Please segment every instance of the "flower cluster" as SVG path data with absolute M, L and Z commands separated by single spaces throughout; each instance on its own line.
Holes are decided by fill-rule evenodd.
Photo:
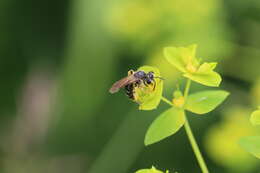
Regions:
M 185 47 L 168 47 L 164 49 L 164 55 L 166 59 L 174 68 L 178 69 L 187 80 L 187 84 L 183 93 L 179 88 L 173 92 L 173 99 L 170 101 L 162 96 L 163 88 L 163 80 L 158 69 L 150 66 L 144 66 L 139 68 L 138 71 L 142 71 L 146 73 L 153 72 L 155 78 L 149 77 L 152 82 L 147 83 L 146 79 L 142 79 L 143 81 L 137 85 L 134 85 L 133 91 L 134 97 L 134 101 L 138 103 L 140 110 L 151 110 L 157 108 L 161 100 L 162 100 L 172 106 L 160 114 L 152 123 L 146 133 L 144 143 L 148 145 L 158 142 L 178 132 L 181 127 L 184 126 L 194 150 L 197 150 L 196 154 L 198 159 L 202 158 L 195 140 L 193 136 L 186 117 L 185 112 L 189 111 L 196 114 L 205 114 L 213 110 L 225 100 L 229 94 L 228 92 L 221 90 L 213 90 L 205 91 L 189 94 L 190 85 L 192 81 L 211 87 L 218 87 L 221 82 L 221 76 L 216 72 L 214 70 L 217 64 L 216 62 L 201 62 L 201 59 L 195 57 L 196 49 L 197 45 L 193 45 Z M 137 171 L 136 173 L 164 173 L 153 167 L 150 169 L 145 169 Z M 203 160 L 200 160 L 199 162 L 203 172 L 208 172 L 207 168 Z
M 214 87 L 218 87 L 220 85 L 221 81 L 221 76 L 216 72 L 214 70 L 216 67 L 217 63 L 216 62 L 206 63 L 208 62 L 201 63 L 201 59 L 195 57 L 196 49 L 197 45 L 190 45 L 192 46 L 184 47 L 168 47 L 164 49 L 164 54 L 169 63 L 170 63 L 180 71 L 183 73 L 183 76 L 201 84 L 208 86 Z
M 193 81 L 207 86 L 216 87 L 220 85 L 221 81 L 221 76 L 216 72 L 214 70 L 217 64 L 216 62 L 206 63 L 208 62 L 201 63 L 201 59 L 195 58 L 196 49 L 197 45 L 192 45 L 187 47 L 169 47 L 165 48 L 164 53 L 166 60 L 181 72 L 183 73 L 183 76 Z M 140 104 L 139 109 L 144 110 L 151 110 L 156 108 L 160 102 L 162 96 L 163 84 L 163 80 L 156 78 L 155 81 L 155 86 L 150 86 L 152 85 L 146 86 L 142 85 L 142 86 L 135 88 L 135 101 Z M 174 106 L 178 107 L 182 107 L 185 101 L 181 91 L 177 91 L 172 95 L 174 95 L 173 102 Z M 137 70 L 142 70 L 146 72 L 153 71 L 156 76 L 160 76 L 160 72 L 157 68 L 149 66 L 143 66 Z M 190 107 L 188 103 L 188 109 Z M 224 94 L 227 95 L 227 93 Z
M 228 92 L 222 90 L 208 91 L 204 91 L 191 94 L 186 98 L 180 89 L 173 92 L 173 98 L 171 103 L 167 102 L 173 106 L 162 113 L 158 116 L 150 126 L 146 134 L 145 139 L 145 144 L 148 145 L 152 144 L 172 135 L 178 131 L 182 127 L 186 121 L 185 115 L 185 111 L 189 111 L 198 114 L 205 114 L 215 109 L 218 105 L 224 101 L 229 94 Z M 191 45 L 186 47 L 168 47 L 164 49 L 164 55 L 167 61 L 180 71 L 183 75 L 185 77 L 192 81 L 208 86 L 214 87 L 218 87 L 221 82 L 221 76 L 216 72 L 214 70 L 217 64 L 216 62 L 207 62 L 201 63 L 201 59 L 195 57 L 196 49 L 197 45 Z M 136 102 L 140 104 L 139 109 L 144 110 L 148 110 L 155 109 L 161 101 L 166 99 L 162 97 L 162 93 L 163 81 L 160 79 L 156 79 L 156 85 L 154 90 L 149 86 L 143 86 L 135 88 L 135 94 Z M 160 72 L 156 67 L 145 66 L 138 69 L 147 72 L 154 71 L 156 76 L 160 76 Z

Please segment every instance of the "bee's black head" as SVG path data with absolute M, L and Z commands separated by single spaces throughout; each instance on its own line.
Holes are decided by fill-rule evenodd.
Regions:
M 148 72 L 146 76 L 146 80 L 147 84 L 151 84 L 153 82 L 154 78 L 154 74 L 151 70 L 150 72 Z
M 151 71 L 147 73 L 147 78 L 153 80 L 154 78 L 154 72 Z

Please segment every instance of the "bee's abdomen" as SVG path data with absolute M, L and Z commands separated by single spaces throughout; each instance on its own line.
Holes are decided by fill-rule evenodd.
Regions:
M 134 96 L 134 84 L 129 84 L 125 86 L 125 92 L 128 97 L 133 100 L 135 99 Z

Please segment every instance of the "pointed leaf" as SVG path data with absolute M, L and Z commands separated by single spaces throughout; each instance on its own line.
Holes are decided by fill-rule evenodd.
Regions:
M 214 87 L 218 87 L 220 85 L 221 81 L 222 80 L 220 75 L 217 73 L 213 71 L 211 71 L 209 72 L 204 74 L 196 73 L 185 73 L 183 76 L 188 78 L 196 82 L 207 86 Z
M 195 93 L 188 96 L 186 106 L 185 104 L 185 109 L 197 114 L 204 114 L 209 112 L 213 110 L 226 99 L 229 94 L 227 91 L 221 90 L 217 90 L 215 91 L 204 91 Z
M 256 157 L 260 159 L 260 136 L 251 136 L 247 137 L 244 137 L 239 140 L 239 142 L 240 146 L 248 152 L 252 154 Z
M 172 135 L 178 131 L 183 125 L 185 121 L 184 111 L 182 109 L 178 109 L 178 108 L 173 107 L 160 114 L 158 118 L 155 119 L 150 126 L 146 134 L 145 139 L 145 145 L 149 145 L 159 141 L 167 137 Z
M 260 110 L 257 110 L 255 111 L 251 114 L 250 121 L 253 125 L 260 125 Z

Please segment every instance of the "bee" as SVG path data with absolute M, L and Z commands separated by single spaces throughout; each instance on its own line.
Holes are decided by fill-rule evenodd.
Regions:
M 119 91 L 119 89 L 124 87 L 126 93 L 129 98 L 133 100 L 135 99 L 134 96 L 134 90 L 136 87 L 140 87 L 143 83 L 146 86 L 153 84 L 154 84 L 154 86 L 153 90 L 155 89 L 156 83 L 155 78 L 158 78 L 163 79 L 160 77 L 156 77 L 154 76 L 154 72 L 151 71 L 147 73 L 141 70 L 137 71 L 130 70 L 129 72 L 128 70 L 128 76 L 114 83 L 110 89 L 109 92 L 113 94 Z

